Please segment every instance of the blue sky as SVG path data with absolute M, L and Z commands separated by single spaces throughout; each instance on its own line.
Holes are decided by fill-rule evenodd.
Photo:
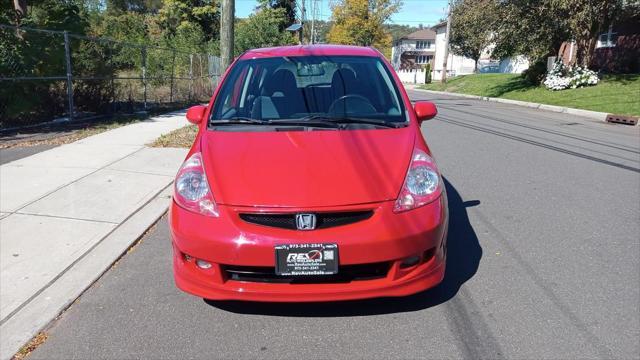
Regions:
M 420 23 L 427 26 L 436 24 L 440 19 L 445 17 L 447 2 L 446 0 L 402 0 L 403 4 L 401 10 L 393 16 L 390 22 L 392 23 L 416 26 Z M 256 5 L 256 0 L 236 0 L 236 17 L 244 18 L 253 12 Z M 316 0 L 317 12 L 316 19 L 329 20 L 331 13 L 329 4 L 332 0 Z M 311 14 L 312 0 L 304 0 L 308 19 L 311 19 Z

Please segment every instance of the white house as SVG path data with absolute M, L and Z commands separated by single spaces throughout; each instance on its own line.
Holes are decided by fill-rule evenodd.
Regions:
M 445 55 L 446 37 L 446 22 L 443 22 L 432 27 L 436 34 L 436 46 L 435 65 L 433 68 L 432 80 L 442 80 L 444 53 Z M 472 59 L 457 55 L 456 55 L 449 51 L 447 62 L 447 77 L 452 77 L 454 76 L 473 73 L 475 68 L 475 61 Z
M 490 56 L 491 51 L 495 45 L 491 44 L 483 52 L 478 62 L 479 73 L 520 73 L 528 68 L 529 64 L 527 60 L 523 56 L 519 56 L 498 60 L 491 59 Z M 430 29 L 435 33 L 435 37 L 432 62 L 432 81 L 442 80 L 444 53 L 445 55 L 445 44 L 446 22 L 441 22 Z M 449 50 L 447 62 L 447 77 L 453 77 L 459 75 L 472 74 L 475 69 L 475 62 L 473 59 L 454 54 Z M 409 67 L 409 74 L 406 74 L 407 70 L 401 66 L 397 67 L 394 63 L 394 67 L 398 72 L 402 81 L 420 83 L 424 83 L 424 73 Z
M 405 36 L 394 42 L 392 49 L 392 54 L 391 63 L 403 82 L 413 82 L 424 83 L 425 79 L 424 66 L 428 63 L 433 64 L 436 49 L 435 40 L 435 32 L 430 29 L 422 29 Z

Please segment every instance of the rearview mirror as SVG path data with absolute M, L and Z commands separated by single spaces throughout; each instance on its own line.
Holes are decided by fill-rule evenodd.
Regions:
M 188 121 L 194 124 L 199 124 L 202 120 L 205 114 L 207 107 L 202 105 L 197 105 L 192 107 L 191 107 L 187 110 L 186 117 Z
M 431 119 L 437 115 L 437 109 L 434 103 L 427 101 L 417 101 L 414 106 L 415 114 L 416 112 L 417 119 L 420 123 L 426 120 Z

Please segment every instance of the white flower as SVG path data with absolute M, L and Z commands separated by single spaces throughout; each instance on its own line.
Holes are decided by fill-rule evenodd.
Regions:
M 557 62 L 548 73 L 543 83 L 549 90 L 560 90 L 568 88 L 576 88 L 591 85 L 596 85 L 599 80 L 597 74 L 593 71 L 579 66 L 571 68 L 567 68 L 562 62 Z

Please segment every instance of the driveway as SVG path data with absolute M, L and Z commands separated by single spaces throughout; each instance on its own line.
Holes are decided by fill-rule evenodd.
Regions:
M 207 302 L 175 290 L 171 273 L 170 242 L 166 217 L 47 330 L 49 339 L 32 354 L 31 359 L 72 358 L 292 358 L 303 359 L 350 358 L 637 358 L 640 351 L 640 216 L 640 127 L 609 125 L 577 117 L 508 105 L 433 95 L 410 90 L 411 98 L 436 101 L 441 115 L 423 125 L 423 131 L 445 177 L 451 216 L 447 274 L 442 286 L 407 298 L 320 304 L 271 304 L 228 302 Z

